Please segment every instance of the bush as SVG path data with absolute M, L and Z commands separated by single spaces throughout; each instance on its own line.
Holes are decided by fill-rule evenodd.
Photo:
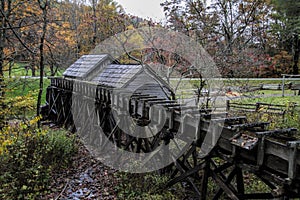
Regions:
M 51 170 L 67 166 L 70 162 L 72 157 L 76 151 L 75 136 L 67 135 L 65 131 L 57 130 L 59 131 L 40 129 L 37 128 L 37 122 L 42 118 L 38 117 L 28 120 L 28 114 L 32 116 L 36 107 L 35 103 L 36 97 L 27 83 L 21 84 L 22 79 L 18 80 L 7 80 L 5 83 L 6 87 L 2 88 L 4 95 L 0 97 L 0 186 L 0 199 L 35 199 L 47 191 L 50 179 Z M 32 83 L 31 86 L 39 86 Z
M 0 185 L 3 185 L 0 189 L 0 199 L 34 199 L 47 191 L 48 187 L 51 170 L 55 168 L 67 166 L 76 150 L 74 141 L 76 137 L 72 136 L 68 136 L 64 131 L 48 131 L 40 129 L 37 129 L 36 124 L 39 118 L 34 118 L 33 120 L 22 122 L 19 121 L 11 122 L 9 126 L 5 126 L 0 132 Z

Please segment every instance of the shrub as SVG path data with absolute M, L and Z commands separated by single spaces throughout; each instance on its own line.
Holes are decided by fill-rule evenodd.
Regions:
M 45 192 L 48 188 L 50 174 L 52 169 L 65 166 L 72 160 L 70 159 L 76 150 L 74 141 L 75 137 L 73 136 L 68 136 L 64 131 L 50 131 L 39 129 L 37 129 L 36 124 L 40 118 L 38 117 L 28 121 L 19 122 L 21 121 L 10 122 L 10 126 L 5 126 L 0 132 L 0 185 L 3 185 L 0 189 L 0 199 L 34 199 Z
M 61 167 L 66 167 L 70 163 L 72 155 L 76 152 L 75 136 L 67 135 L 65 131 L 57 130 L 59 131 L 40 129 L 37 128 L 37 122 L 42 118 L 38 117 L 28 120 L 28 114 L 32 115 L 36 108 L 35 101 L 35 95 L 30 88 L 24 87 L 27 85 L 20 84 L 21 80 L 7 80 L 4 84 L 8 87 L 1 88 L 3 92 L 0 97 L 0 186 L 0 199 L 34 199 L 41 195 L 47 190 L 50 179 L 51 170 Z

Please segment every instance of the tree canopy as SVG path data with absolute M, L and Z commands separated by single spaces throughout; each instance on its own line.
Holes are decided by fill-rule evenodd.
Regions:
M 167 18 L 167 23 L 159 25 L 181 32 L 193 38 L 203 46 L 214 58 L 220 70 L 224 76 L 235 76 L 258 77 L 280 76 L 281 73 L 299 73 L 299 18 L 300 2 L 291 0 L 213 0 L 209 1 L 199 0 L 167 0 L 162 4 Z M 41 52 L 45 60 L 43 64 L 49 66 L 51 70 L 51 75 L 55 74 L 58 68 L 65 68 L 82 55 L 88 53 L 100 42 L 113 35 L 129 29 L 133 29 L 141 25 L 155 25 L 137 17 L 127 15 L 121 6 L 112 0 L 62 0 L 50 1 L 42 0 L 38 1 L 0 0 L 0 77 L 4 70 L 10 70 L 14 62 L 26 62 L 26 66 L 31 70 L 32 75 L 36 75 L 36 70 L 40 69 Z M 42 5 L 48 1 L 47 12 L 44 16 Z M 43 39 L 43 53 L 40 46 Z
M 168 0 L 162 4 L 169 22 L 168 24 L 170 28 L 183 32 L 194 38 L 202 44 L 206 50 L 208 50 L 214 58 L 224 76 L 241 76 L 252 77 L 263 76 L 267 77 L 274 76 L 280 76 L 281 73 L 291 73 L 298 74 L 299 56 L 299 13 L 300 9 L 299 5 L 299 1 L 287 0 L 289 1 L 277 0 L 272 1 L 268 0 L 214 0 L 210 1 L 196 0 Z

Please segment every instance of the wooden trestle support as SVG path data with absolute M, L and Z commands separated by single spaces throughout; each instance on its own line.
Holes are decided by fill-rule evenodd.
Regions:
M 121 92 L 114 96 L 112 92 L 113 88 L 102 85 L 94 85 L 90 83 L 77 81 L 74 85 L 75 79 L 51 78 L 51 84 L 47 90 L 47 105 L 44 110 L 44 115 L 50 120 L 70 130 L 80 132 L 80 128 L 86 128 L 82 138 L 106 146 L 102 137 L 91 138 L 98 134 L 90 134 L 100 126 L 107 137 L 119 147 L 129 151 L 138 152 L 151 152 L 162 143 L 170 141 L 183 125 L 185 129 L 197 133 L 196 138 L 184 154 L 164 170 L 171 172 L 171 178 L 167 186 L 171 186 L 178 183 L 187 184 L 195 192 L 197 199 L 207 199 L 208 182 L 211 178 L 217 187 L 213 199 L 219 199 L 222 195 L 234 199 L 272 199 L 276 198 L 285 199 L 300 197 L 300 166 L 299 142 L 295 136 L 297 130 L 292 128 L 279 130 L 267 130 L 268 124 L 264 122 L 248 123 L 246 117 L 229 117 L 227 113 L 215 113 L 210 109 L 202 110 L 180 105 L 174 100 L 163 99 L 148 95 L 135 94 L 129 95 Z M 113 112 L 120 116 L 127 106 L 132 118 L 139 124 L 149 124 L 149 107 L 153 105 L 159 105 L 165 107 L 167 119 L 161 131 L 151 138 L 139 138 L 128 135 L 118 128 L 120 122 L 114 118 Z M 213 122 L 218 126 L 218 121 L 222 121 L 222 131 L 215 147 L 207 154 L 201 153 L 201 147 L 208 129 L 208 124 Z M 245 172 L 253 174 L 270 188 L 270 193 L 246 193 L 244 183 Z M 186 115 L 182 119 L 181 112 L 196 112 L 200 120 L 199 122 L 193 119 L 193 115 Z M 83 124 L 74 126 L 75 118 L 80 118 Z M 159 113 L 157 118 L 150 118 L 158 123 L 161 117 Z M 76 107 L 77 113 L 72 113 L 72 107 Z M 113 105 L 117 105 L 118 110 L 113 110 Z

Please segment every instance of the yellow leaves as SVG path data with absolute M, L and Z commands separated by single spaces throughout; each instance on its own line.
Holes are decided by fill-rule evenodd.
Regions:
M 37 136 L 39 137 L 44 136 L 49 132 L 43 129 L 41 129 L 37 131 Z
M 14 2 L 16 2 L 16 5 L 12 8 L 15 8 L 18 15 L 16 16 L 24 18 L 28 17 L 32 17 L 33 15 L 38 16 L 42 15 L 41 14 L 41 12 L 38 6 L 37 1 L 24 1 L 20 2 L 20 0 L 18 0 Z
M 17 119 L 25 117 L 26 113 L 35 109 L 36 105 L 35 97 L 36 93 L 36 92 L 32 91 L 27 94 L 23 96 L 13 96 L 16 95 L 22 95 L 22 89 L 20 90 L 15 90 L 18 92 L 12 92 L 13 89 L 10 88 L 10 91 L 7 87 L 6 93 L 6 97 L 1 99 L 0 100 L 0 105 L 4 105 L 0 110 L 0 124 L 2 125 L 3 122 L 8 121 L 8 120 L 13 118 L 17 118 Z M 12 124 L 10 125 L 14 126 L 16 125 Z
M 12 140 L 4 140 L 1 145 L 1 139 L 0 141 L 0 155 L 7 153 L 8 149 L 6 148 L 14 143 L 13 142 Z
M 7 150 L 8 146 L 13 145 L 17 137 L 15 136 L 19 133 L 15 132 L 13 132 L 13 130 L 8 126 L 9 127 L 4 127 L 0 132 L 0 155 L 1 155 L 7 152 Z
M 29 121 L 29 124 L 32 125 L 39 123 L 37 122 L 39 121 L 43 118 L 40 116 L 38 116 Z
M 75 38 L 75 34 L 73 30 L 71 30 L 71 26 L 69 22 L 63 21 L 59 21 L 61 22 L 54 22 L 49 24 L 47 34 L 48 32 L 48 37 L 52 39 L 51 40 L 49 44 L 49 46 L 54 46 L 54 48 L 59 48 L 64 49 L 67 47 L 73 48 L 75 46 L 76 42 Z
M 54 23 L 50 23 L 48 26 L 49 28 L 47 29 L 50 29 L 55 30 L 60 28 L 60 26 L 56 23 L 52 22 Z
M 14 110 L 9 110 L 13 112 L 15 110 L 32 110 L 34 109 L 35 101 L 31 94 L 27 94 L 26 96 L 18 96 L 11 98 L 7 98 L 5 103 L 11 108 L 14 108 Z
M 35 101 L 34 100 L 33 98 L 26 98 L 25 96 L 25 98 L 22 96 L 18 96 L 20 97 L 16 97 L 16 102 L 14 104 L 15 107 L 17 107 L 21 109 L 27 108 L 28 109 L 33 109 L 33 105 L 31 104 Z
M 265 0 L 265 2 L 268 6 L 269 5 L 272 3 L 272 0 Z
M 35 138 L 39 138 L 44 136 L 47 134 L 47 130 L 45 130 L 37 129 L 37 124 L 40 119 L 41 121 L 41 116 L 40 116 L 30 119 L 32 120 L 18 121 L 16 120 L 8 122 L 8 125 L 4 127 L 0 131 L 0 155 L 1 155 L 7 152 L 8 147 L 15 144 L 18 140 L 25 140 Z
M 29 132 L 24 133 L 24 137 L 26 138 L 30 138 L 32 136 L 31 132 L 27 131 Z
M 117 9 L 116 8 L 115 5 L 111 4 L 110 4 L 106 6 L 107 10 L 113 11 Z
M 281 51 L 279 54 L 275 55 L 275 59 L 281 59 L 292 60 L 292 55 L 288 55 L 290 54 L 286 51 Z
M 13 144 L 13 141 L 11 140 L 5 140 L 3 143 L 3 147 L 6 147 Z
M 289 66 L 292 66 L 293 59 L 292 55 L 291 55 L 286 51 L 282 51 L 280 52 L 274 56 L 274 61 L 275 65 L 278 70 L 281 70 L 281 73 L 290 73 L 291 67 Z

